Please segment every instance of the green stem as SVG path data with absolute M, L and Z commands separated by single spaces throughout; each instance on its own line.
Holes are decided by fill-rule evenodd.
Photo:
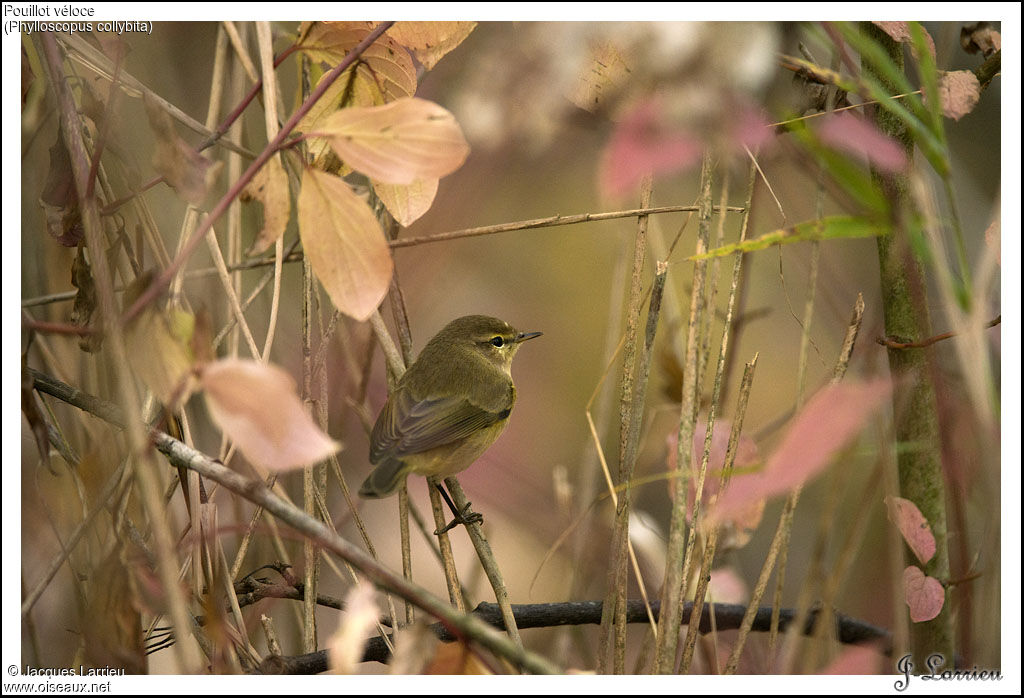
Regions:
M 929 378 L 927 349 L 889 350 L 888 355 L 891 374 L 900 387 L 893 392 L 894 423 L 896 443 L 907 447 L 897 449 L 900 495 L 916 505 L 929 523 L 936 540 L 936 553 L 923 567 L 924 573 L 941 581 L 949 580 L 945 485 L 941 461 L 936 398 Z M 893 204 L 893 228 L 891 234 L 877 237 L 886 336 L 919 339 L 930 336 L 931 332 L 922 266 L 910 247 L 906 226 L 911 214 L 906 178 L 902 176 L 886 177 L 875 173 Z M 926 657 L 938 653 L 945 658 L 947 668 L 953 666 L 954 636 L 950 601 L 948 597 L 941 611 L 933 620 L 912 624 L 911 647 L 917 669 L 924 670 Z M 893 113 L 878 110 L 875 115 L 876 123 L 882 131 L 899 142 L 911 157 L 914 143 L 904 124 Z M 874 25 L 864 24 L 867 36 L 884 48 L 895 65 L 903 71 L 903 48 Z M 887 90 L 893 88 L 883 76 L 875 74 Z M 865 63 L 864 71 L 872 69 Z

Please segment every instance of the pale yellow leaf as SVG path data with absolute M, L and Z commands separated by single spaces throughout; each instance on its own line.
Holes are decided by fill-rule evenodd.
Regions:
M 373 182 L 373 188 L 378 197 L 398 223 L 403 226 L 409 226 L 427 212 L 432 204 L 437 192 L 439 180 L 435 178 L 424 178 L 416 180 L 409 184 L 391 184 L 380 182 Z
M 413 96 L 417 87 L 416 70 L 409 53 L 385 34 L 366 49 L 354 66 L 343 73 L 332 83 L 313 107 L 298 123 L 296 129 L 304 133 L 315 133 L 324 119 L 343 107 L 380 105 L 398 98 Z M 303 26 L 298 45 L 314 58 L 335 65 L 372 30 L 376 23 L 369 22 L 316 22 Z M 321 169 L 327 169 L 334 157 L 325 139 L 310 137 L 306 142 L 314 164 Z M 326 74 L 320 77 L 317 84 L 326 78 Z
M 619 46 L 609 41 L 603 41 L 590 46 L 584 67 L 579 73 L 576 84 L 568 97 L 571 102 L 581 109 L 594 113 L 606 107 L 611 100 L 622 91 L 628 83 L 631 73 L 629 64 L 631 59 Z
M 389 287 L 393 269 L 393 261 L 382 230 L 367 203 L 356 195 L 343 179 L 308 167 L 304 173 L 298 201 L 298 224 L 304 252 L 314 271 L 338 310 L 360 321 L 366 320 L 377 308 Z
M 192 375 L 193 355 L 190 347 L 195 319 L 192 315 L 180 310 L 173 310 L 166 314 L 152 305 L 147 305 L 136 318 L 125 327 L 125 342 L 130 366 L 157 398 L 172 411 L 185 402 L 195 388 Z
M 290 213 L 290 201 L 287 175 L 281 163 L 279 155 L 275 155 L 256 174 L 243 193 L 243 200 L 257 200 L 262 204 L 264 225 L 248 253 L 250 255 L 262 253 L 272 245 L 284 234 Z
M 328 661 L 331 673 L 342 674 L 353 674 L 362 659 L 365 644 L 377 622 L 379 613 L 375 599 L 376 593 L 374 586 L 366 580 L 361 580 L 358 584 L 350 589 L 346 595 L 343 611 L 336 631 L 329 640 Z
M 325 119 L 319 131 L 329 139 L 333 149 L 345 163 L 376 181 L 397 184 L 409 184 L 418 179 L 443 177 L 461 166 L 470 151 L 455 117 L 442 107 L 427 100 L 411 97 L 374 107 L 353 107 L 342 110 Z
M 360 55 L 355 82 L 365 83 L 363 87 L 370 88 L 377 95 L 376 104 L 415 94 L 417 84 L 415 67 L 408 51 L 385 33 Z M 373 30 L 377 23 L 371 22 L 319 22 L 310 26 L 298 45 L 299 49 L 308 53 L 313 60 L 322 61 L 333 66 L 341 62 L 349 52 Z M 344 87 L 351 79 L 351 68 L 338 78 L 337 83 Z
M 279 367 L 250 360 L 224 359 L 205 365 L 201 375 L 201 383 L 210 413 L 214 421 L 250 461 L 271 470 L 281 471 L 308 466 L 326 458 L 341 447 L 316 426 L 302 404 L 291 376 Z
M 431 630 L 425 621 L 419 620 L 411 625 L 402 626 L 394 635 L 395 653 L 388 665 L 388 673 L 394 675 L 405 675 L 422 674 L 425 668 L 432 659 L 441 643 L 437 636 Z
M 463 22 L 457 21 L 398 21 L 388 31 L 386 35 L 410 50 L 418 61 L 429 71 L 441 58 L 459 45 L 473 31 L 477 23 L 470 21 Z

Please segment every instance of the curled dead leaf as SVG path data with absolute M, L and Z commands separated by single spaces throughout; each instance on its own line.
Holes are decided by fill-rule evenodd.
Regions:
M 256 174 L 243 193 L 243 200 L 257 200 L 262 204 L 264 225 L 247 254 L 251 255 L 259 254 L 265 251 L 284 234 L 291 210 L 291 203 L 289 193 L 288 178 L 278 154 L 273 157 Z
M 152 159 L 152 166 L 184 200 L 195 205 L 200 205 L 205 199 L 219 173 L 223 163 L 211 161 L 193 148 L 176 133 L 171 116 L 149 97 L 144 100 L 150 124 L 156 138 L 156 143 Z
M 85 255 L 84 245 L 80 245 L 72 265 L 71 276 L 72 285 L 77 289 L 70 317 L 71 323 L 82 328 L 88 328 L 98 304 L 95 283 L 91 273 L 91 267 Z M 92 353 L 97 352 L 102 344 L 103 335 L 99 330 L 83 335 L 79 340 L 79 346 L 84 352 Z
M 84 234 L 77 192 L 73 180 L 70 158 L 61 132 L 58 128 L 56 140 L 49 150 L 49 167 L 46 174 L 46 180 L 39 198 L 39 202 L 44 214 L 46 230 L 58 243 L 66 247 L 76 246 L 82 241 Z
M 966 25 L 961 28 L 960 41 L 962 48 L 968 53 L 974 54 L 980 52 L 986 57 L 1001 49 L 1001 33 L 989 22 L 978 22 Z

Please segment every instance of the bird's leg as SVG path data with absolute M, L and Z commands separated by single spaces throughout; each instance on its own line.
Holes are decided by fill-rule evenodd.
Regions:
M 481 524 L 483 520 L 482 514 L 470 511 L 471 502 L 467 502 L 464 508 L 460 510 L 455 506 L 448 493 L 439 480 L 435 485 L 442 497 L 449 507 L 452 512 L 454 517 L 452 521 L 443 528 L 435 531 L 435 535 L 440 535 L 450 530 L 459 524 L 468 525 L 472 523 Z

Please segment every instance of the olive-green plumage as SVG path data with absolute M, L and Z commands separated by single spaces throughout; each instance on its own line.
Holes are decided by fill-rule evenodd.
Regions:
M 522 333 L 497 318 L 471 314 L 452 321 L 430 340 L 417 359 L 402 376 L 378 417 L 370 438 L 370 461 L 376 466 L 358 492 L 362 497 L 377 498 L 392 495 L 410 472 L 428 476 L 448 477 L 467 468 L 497 439 L 506 426 L 517 395 L 510 374 L 511 362 L 521 343 L 542 334 L 538 332 Z

